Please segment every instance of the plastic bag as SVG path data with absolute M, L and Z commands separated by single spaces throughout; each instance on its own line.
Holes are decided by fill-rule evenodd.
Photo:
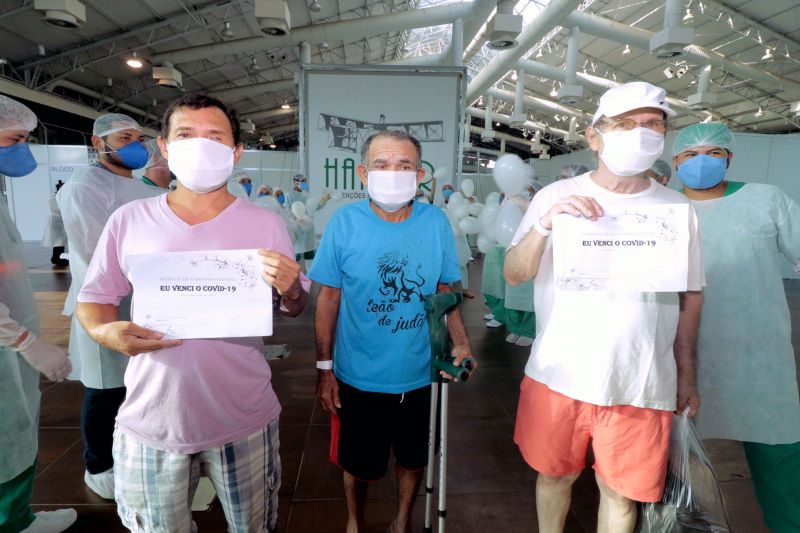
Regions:
M 684 413 L 673 417 L 668 466 L 665 490 L 661 503 L 643 503 L 639 518 L 639 533 L 668 533 L 701 532 L 726 533 L 730 532 L 724 501 L 709 458 L 695 427 L 689 418 L 687 409 Z

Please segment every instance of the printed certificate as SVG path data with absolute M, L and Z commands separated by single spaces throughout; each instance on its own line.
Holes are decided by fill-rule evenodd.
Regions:
M 133 290 L 132 321 L 138 325 L 164 333 L 166 338 L 190 339 L 265 336 L 272 335 L 272 287 L 261 275 L 261 259 L 255 250 L 225 250 L 219 251 L 179 252 L 134 255 L 126 258 Z
M 604 209 L 605 216 L 595 221 L 566 214 L 557 215 L 553 221 L 553 243 L 555 284 L 558 289 L 585 291 L 592 290 L 643 292 L 679 292 L 687 290 L 689 231 L 689 207 L 685 204 L 663 204 L 643 207 Z

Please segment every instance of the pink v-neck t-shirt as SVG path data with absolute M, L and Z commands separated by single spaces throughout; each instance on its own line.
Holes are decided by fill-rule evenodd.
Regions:
M 131 357 L 125 376 L 126 396 L 117 416 L 117 429 L 150 447 L 175 453 L 196 453 L 246 437 L 279 417 L 281 408 L 271 384 L 271 371 L 262 354 L 263 342 L 259 336 L 241 338 L 184 340 L 181 345 Z M 167 194 L 156 197 L 130 202 L 113 213 L 102 233 L 78 298 L 79 302 L 119 305 L 121 299 L 131 291 L 127 259 L 130 255 L 168 252 L 267 248 L 293 258 L 294 248 L 283 221 L 278 215 L 239 198 L 212 220 L 192 226 L 180 219 L 167 204 Z M 301 281 L 305 290 L 309 289 L 310 281 L 303 275 Z

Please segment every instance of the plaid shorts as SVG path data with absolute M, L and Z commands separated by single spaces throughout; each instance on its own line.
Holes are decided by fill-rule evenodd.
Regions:
M 229 527 L 228 531 L 235 533 L 259 533 L 275 530 L 277 516 L 278 494 L 281 477 L 278 425 L 277 419 L 247 438 L 194 454 L 177 454 L 150 448 L 117 429 L 114 434 L 113 454 L 114 458 L 115 498 L 123 525 L 133 532 L 162 533 L 189 533 L 193 530 L 190 507 L 199 481 L 201 463 L 213 485 L 222 505 Z

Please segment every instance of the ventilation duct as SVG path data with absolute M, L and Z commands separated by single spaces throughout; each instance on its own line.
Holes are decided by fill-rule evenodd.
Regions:
M 159 86 L 171 88 L 182 88 L 182 76 L 181 72 L 168 63 L 163 66 L 154 66 L 152 70 L 152 76 Z
M 514 99 L 514 108 L 511 115 L 510 124 L 511 128 L 521 128 L 527 119 L 527 116 L 524 110 L 524 99 L 525 77 L 525 72 L 521 69 L 517 69 L 517 78 Z
M 59 29 L 80 29 L 86 21 L 86 13 L 84 4 L 77 0 L 34 0 L 34 9 L 37 11 L 43 11 L 42 19 L 44 23 L 51 27 Z
M 559 90 L 557 96 L 560 102 L 567 105 L 574 105 L 578 103 L 583 96 L 583 87 L 577 84 L 577 59 L 580 43 L 580 28 L 574 25 L 570 30 L 569 35 L 564 85 Z
M 694 28 L 681 25 L 681 14 L 683 11 L 683 0 L 665 0 L 664 21 L 663 29 L 659 32 L 653 35 L 650 41 L 650 52 L 657 57 L 663 59 L 675 58 L 684 54 L 684 47 L 692 44 L 694 37 Z
M 522 30 L 523 17 L 520 15 L 514 15 L 513 10 L 515 4 L 514 0 L 500 0 L 497 5 L 497 9 L 495 15 L 487 22 L 486 33 L 488 42 L 486 47 L 496 50 L 503 50 L 517 46 L 518 44 L 517 38 Z
M 493 96 L 489 95 L 486 98 L 486 103 L 484 119 L 484 128 L 481 134 L 481 140 L 484 142 L 490 142 L 494 140 L 496 136 L 496 132 L 492 128 L 493 100 Z
M 711 92 L 709 88 L 711 73 L 711 66 L 709 65 L 703 68 L 699 77 L 696 94 L 690 95 L 687 99 L 687 103 L 693 110 L 704 111 L 710 109 L 717 103 L 717 95 Z
M 287 2 L 283 0 L 255 0 L 254 7 L 254 13 L 262 32 L 267 35 L 274 36 L 282 36 L 287 34 L 290 29 L 290 14 Z

